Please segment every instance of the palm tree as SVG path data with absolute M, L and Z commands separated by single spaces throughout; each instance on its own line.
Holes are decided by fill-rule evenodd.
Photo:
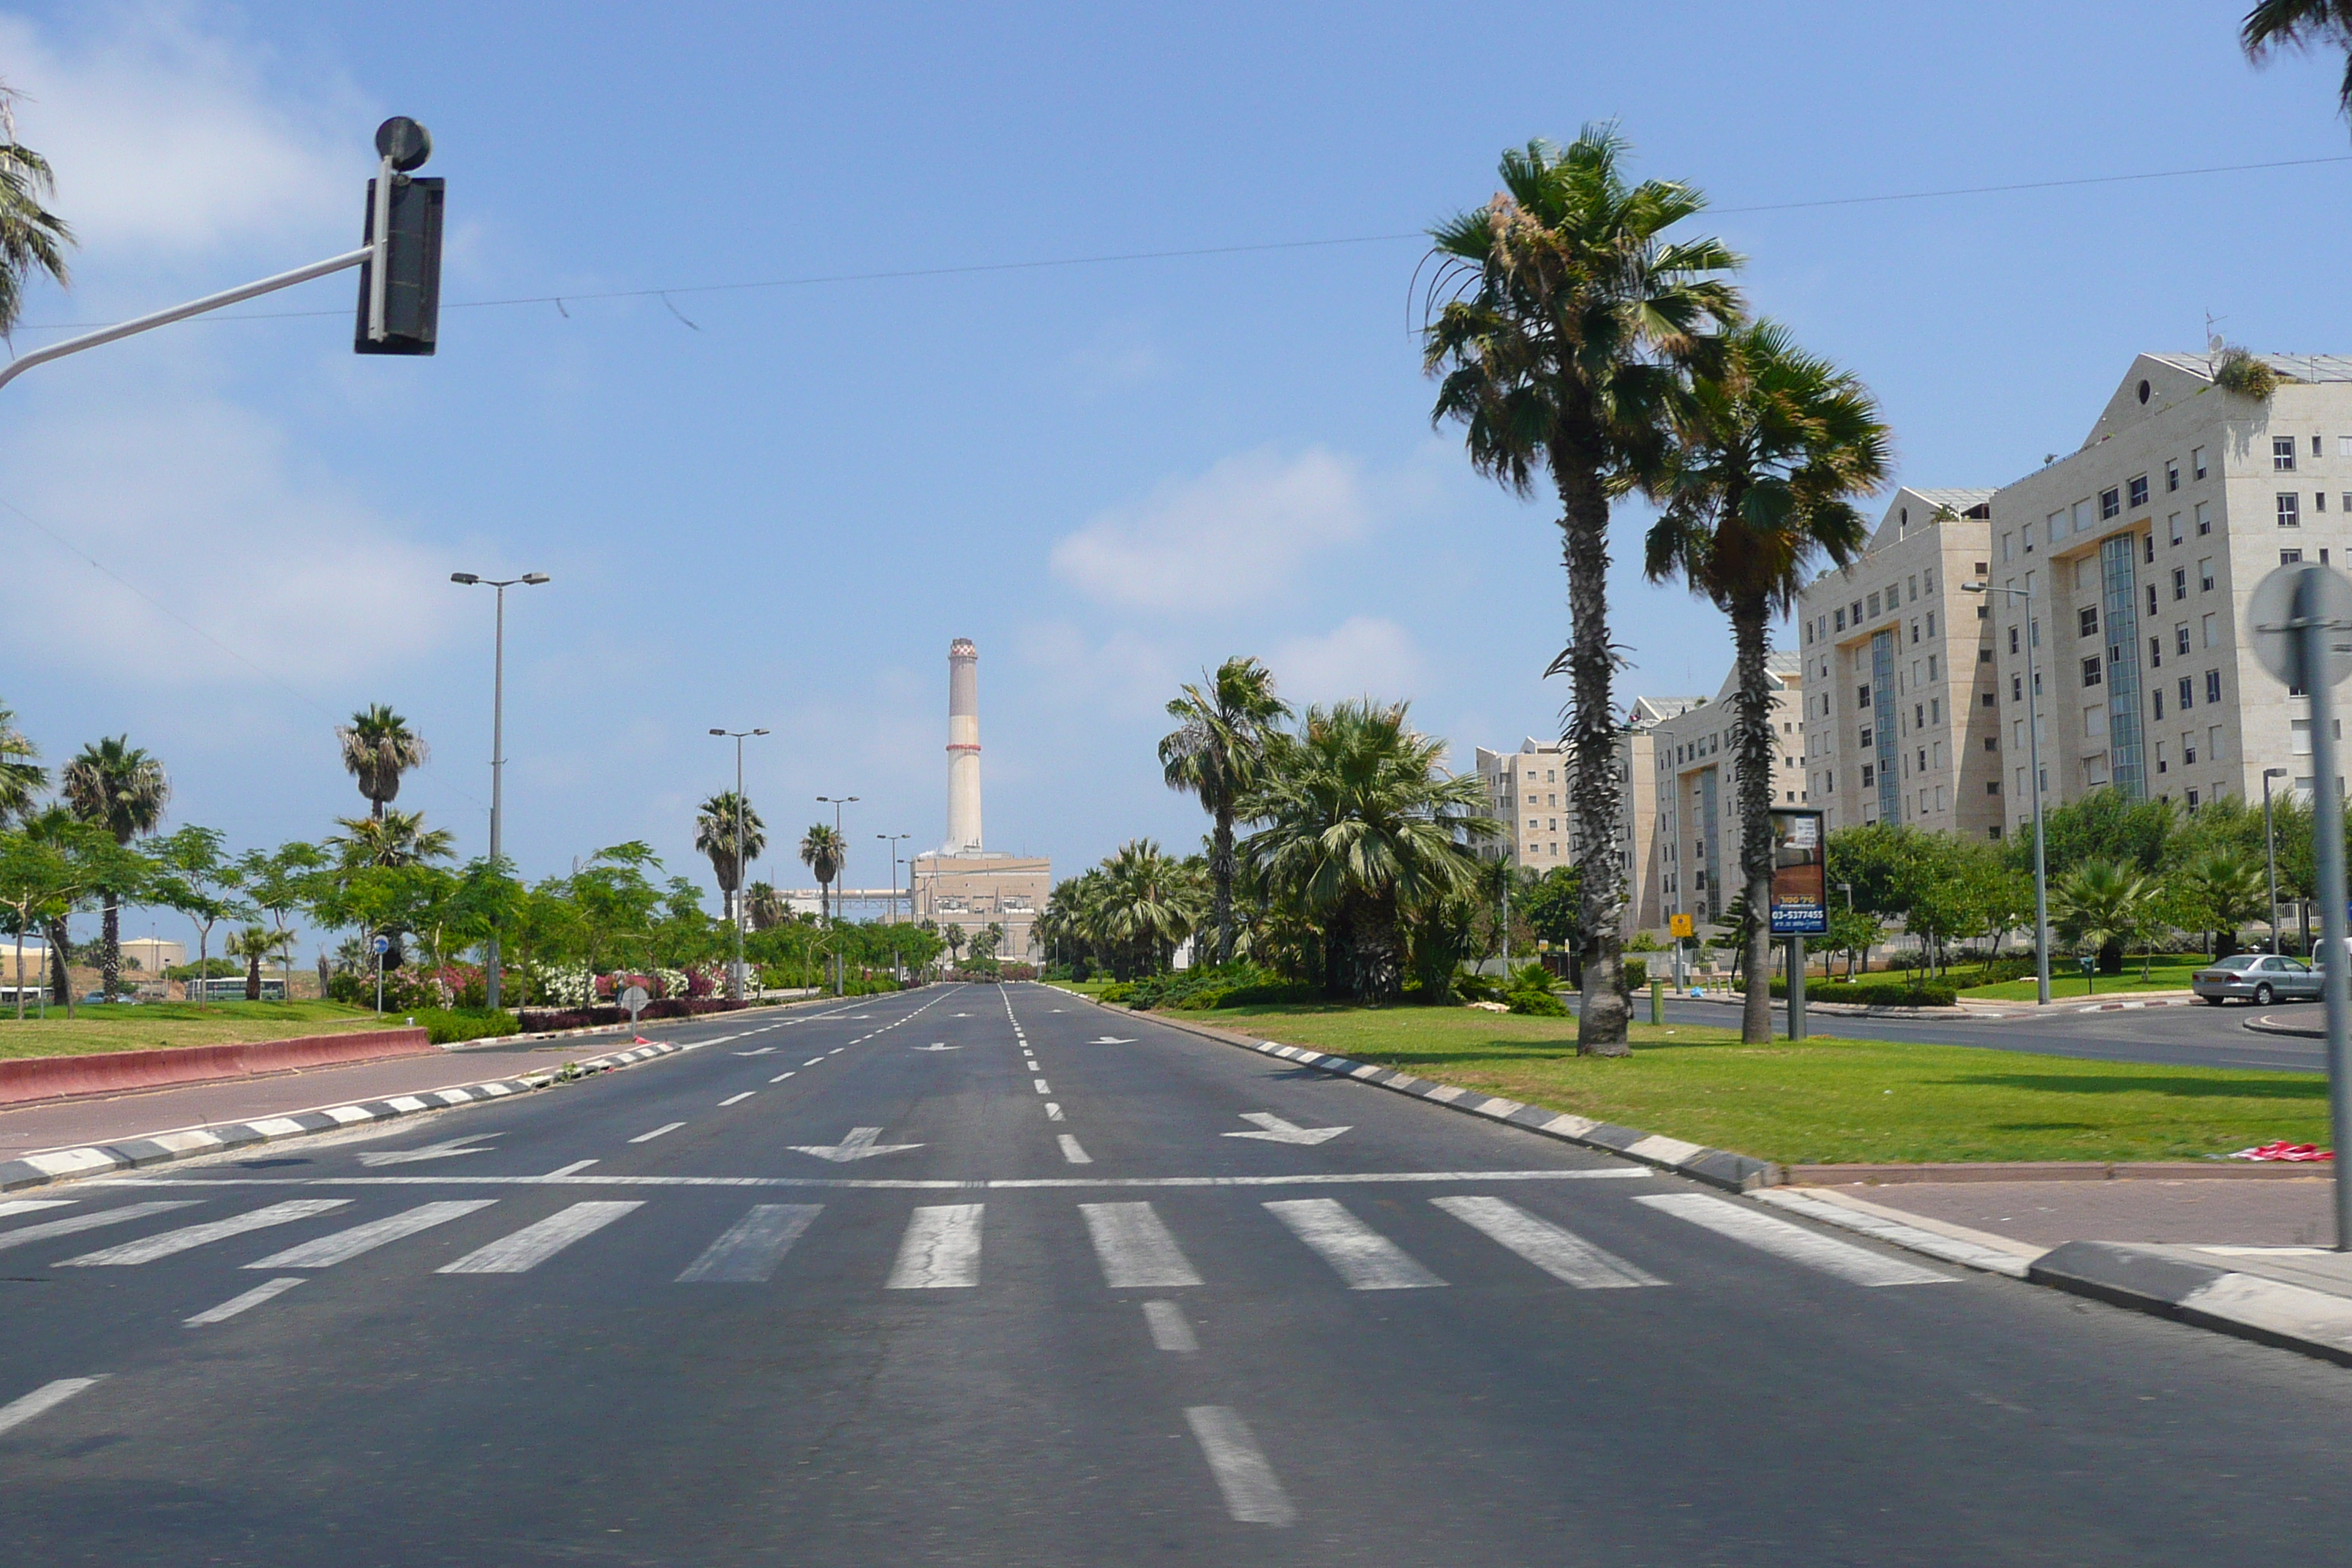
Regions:
M 1176 947 L 1197 928 L 1203 910 L 1198 878 L 1149 838 L 1129 841 L 1103 862 L 1085 918 L 1097 944 L 1112 956 L 1114 972 L 1123 979 L 1138 973 L 1157 973 L 1168 967 Z
M 342 868 L 409 867 L 454 858 L 455 839 L 451 830 L 425 828 L 422 813 L 386 809 L 378 816 L 334 819 L 345 833 L 326 842 L 339 850 Z
M 1213 897 L 1209 922 L 1214 932 L 1213 963 L 1230 963 L 1234 954 L 1234 810 L 1262 767 L 1266 734 L 1277 722 L 1290 717 L 1290 709 L 1275 695 L 1272 673 L 1254 658 L 1239 656 L 1225 660 L 1202 687 L 1187 684 L 1165 707 L 1169 715 L 1180 721 L 1180 727 L 1160 742 L 1159 755 L 1169 788 L 1194 793 L 1214 822 L 1209 865 Z
M 709 858 L 729 918 L 741 921 L 734 901 L 745 866 L 765 849 L 764 826 L 754 809 L 732 790 L 710 797 L 702 804 L 696 819 L 695 849 Z M 739 825 L 742 842 L 737 842 Z
M 786 917 L 787 910 L 783 899 L 772 885 L 764 881 L 753 881 L 745 889 L 745 910 L 754 931 L 767 931 L 782 923 Z
M 63 248 L 74 243 L 70 226 L 40 205 L 55 189 L 50 165 L 40 154 L 16 142 L 13 109 L 16 93 L 0 83 L 0 338 L 10 334 L 20 317 L 25 282 L 36 273 L 45 273 L 62 286 L 70 282 Z
M 0 705 L 0 824 L 30 816 L 36 797 L 48 787 L 47 771 L 37 764 L 38 750 L 17 728 L 13 711 Z
M 831 920 L 830 889 L 845 858 L 845 847 L 835 827 L 821 823 L 809 827 L 799 847 L 799 856 L 820 881 L 821 912 L 829 924 Z
M 160 763 L 142 749 L 128 746 L 126 734 L 87 745 L 63 770 L 60 782 L 65 801 L 76 818 L 107 829 L 119 846 L 156 831 L 170 796 L 170 784 Z M 101 960 L 103 994 L 110 1001 L 120 982 L 120 888 L 101 889 Z
M 351 723 L 337 728 L 343 765 L 355 779 L 362 795 L 371 802 L 371 816 L 381 819 L 389 803 L 397 797 L 404 773 L 425 763 L 430 754 L 425 741 L 411 729 L 404 718 L 380 702 L 353 714 Z
M 940 933 L 942 942 L 950 956 L 951 968 L 960 964 L 961 953 L 971 935 L 962 926 L 950 923 Z
M 2347 56 L 2346 74 L 2339 89 L 2339 109 L 2352 116 L 2352 0 L 2259 0 L 2242 23 L 2241 44 L 2249 59 L 2260 64 L 2277 48 L 2307 50 L 2317 47 L 2343 48 Z
M 2267 877 L 2260 859 L 2225 847 L 2200 856 L 2185 868 L 2185 879 L 2200 910 L 2210 922 L 2215 937 L 2215 956 L 2225 956 L 2236 950 L 2236 932 L 2246 923 L 2267 911 Z
M 2079 864 L 2051 889 L 2052 915 L 2062 938 L 2081 949 L 2095 953 L 2128 940 L 2146 925 L 2156 889 L 2152 879 L 2126 862 L 2095 858 Z
M 1431 231 L 1439 267 L 1424 326 L 1424 369 L 1443 377 L 1433 421 L 1461 420 L 1472 465 L 1523 497 L 1533 494 L 1538 470 L 1548 472 L 1558 496 L 1571 626 L 1570 645 L 1552 667 L 1570 675 L 1571 798 L 1580 829 L 1583 1000 L 1579 1016 L 1579 1051 L 1613 1056 L 1625 1052 L 1630 1007 L 1622 988 L 1621 917 L 1624 881 L 1615 848 L 1623 785 L 1617 776 L 1606 588 L 1611 497 L 1654 475 L 1665 448 L 1665 398 L 1685 367 L 1704 355 L 1706 329 L 1735 320 L 1739 299 L 1721 276 L 1740 259 L 1715 239 L 1665 240 L 1664 232 L 1703 209 L 1704 197 L 1682 184 L 1652 180 L 1629 188 L 1621 165 L 1628 146 L 1612 126 L 1590 126 L 1565 150 L 1538 141 L 1502 158 L 1503 193 Z
M 1465 841 L 1494 831 L 1484 813 L 1482 788 L 1475 775 L 1445 775 L 1440 765 L 1445 743 L 1410 730 L 1406 704 L 1380 705 L 1365 700 L 1308 710 L 1298 735 L 1279 734 L 1270 748 L 1265 779 L 1242 805 L 1245 817 L 1267 823 L 1241 847 L 1274 892 L 1320 922 L 1326 934 L 1327 981 L 1370 1003 L 1390 1002 L 1401 994 L 1402 950 L 1399 929 L 1404 910 L 1443 897 L 1466 895 L 1477 886 L 1478 860 Z
M 1842 567 L 1860 552 L 1868 530 L 1852 498 L 1874 490 L 1888 471 L 1889 434 L 1870 395 L 1856 378 L 1799 349 L 1781 325 L 1759 319 L 1725 333 L 1718 363 L 1686 384 L 1675 397 L 1675 441 L 1653 489 L 1665 510 L 1646 540 L 1644 572 L 1654 583 L 1678 576 L 1728 616 L 1734 635 L 1737 682 L 1733 731 L 1745 899 L 1742 941 L 1747 972 L 1742 1041 L 1759 1045 L 1771 1038 L 1770 936 L 1766 918 L 1773 868 L 1771 825 L 1773 761 L 1780 745 L 1773 709 L 1782 688 L 1768 667 L 1770 620 L 1788 612 L 1820 556 Z
M 281 946 L 280 934 L 255 924 L 225 939 L 224 951 L 228 957 L 244 959 L 247 964 L 246 1000 L 257 1003 L 262 997 L 262 960 Z

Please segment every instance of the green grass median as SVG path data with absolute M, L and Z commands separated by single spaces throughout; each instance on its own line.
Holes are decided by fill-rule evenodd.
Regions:
M 2212 961 L 2200 957 L 2183 963 L 2152 964 L 2145 980 L 2137 963 L 2127 963 L 2120 974 L 2100 974 L 2088 984 L 2074 959 L 2053 956 L 2052 967 L 2052 999 L 2065 1000 L 2137 992 L 2189 990 L 2194 973 Z M 1961 1000 L 2034 1000 L 2037 994 L 2036 981 L 2032 976 L 1974 987 L 1966 986 L 1967 966 L 1959 965 L 1951 972 L 1950 980 L 1964 987 L 1957 993 Z
M 0 1013 L 0 1058 L 91 1054 L 118 1051 L 245 1043 L 372 1028 L 403 1026 L 404 1015 L 385 1015 L 381 1021 L 373 1012 L 331 1002 L 233 1002 L 80 1005 L 70 1021 L 62 1006 L 52 1006 L 46 1020 L 29 1012 L 20 1023 L 11 1013 Z
M 1517 1017 L 1468 1009 L 1283 1006 L 1222 1010 L 1192 1020 L 1333 1052 L 1498 1095 L 1787 1163 L 2197 1160 L 2274 1140 L 2328 1143 L 2326 1087 L 2322 1075 L 2112 1063 L 1970 1047 L 1822 1037 L 1742 1047 L 1735 1031 L 1714 1027 L 1635 1026 L 1628 1058 L 1576 1057 L 1573 1021 Z

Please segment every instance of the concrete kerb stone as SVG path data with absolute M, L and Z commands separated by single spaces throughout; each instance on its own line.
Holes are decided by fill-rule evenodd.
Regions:
M 625 1051 L 514 1078 L 241 1122 L 226 1123 L 74 1149 L 39 1152 L 0 1163 L 0 1192 L 9 1192 L 158 1164 L 370 1122 L 499 1100 L 693 1049 L 668 1042 L 652 1042 Z
M 2032 1282 L 2352 1367 L 2352 1300 L 2181 1258 L 2171 1248 L 2078 1240 L 2050 1250 L 2030 1265 L 2025 1277 Z

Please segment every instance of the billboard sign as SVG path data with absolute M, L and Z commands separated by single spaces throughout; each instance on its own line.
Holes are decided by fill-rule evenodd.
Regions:
M 1770 933 L 1777 936 L 1817 936 L 1828 934 L 1825 837 L 1822 812 L 1810 809 L 1777 809 L 1772 812 L 1773 869 L 1769 915 Z

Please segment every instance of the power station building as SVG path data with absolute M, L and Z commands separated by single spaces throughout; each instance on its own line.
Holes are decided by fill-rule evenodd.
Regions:
M 949 652 L 949 791 L 947 838 L 939 850 L 916 854 L 911 866 L 913 919 L 961 929 L 970 936 L 994 923 L 1004 931 L 996 956 L 1023 963 L 1036 957 L 1035 921 L 1045 906 L 1052 886 L 1050 858 L 988 852 L 983 844 L 976 646 L 970 638 L 954 638 Z

